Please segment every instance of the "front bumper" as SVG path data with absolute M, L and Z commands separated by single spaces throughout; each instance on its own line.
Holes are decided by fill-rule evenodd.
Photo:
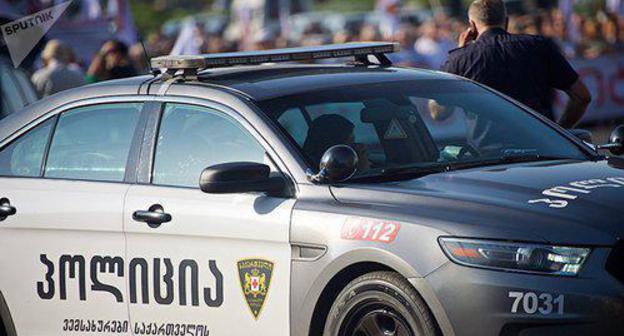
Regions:
M 605 265 L 610 249 L 595 248 L 577 277 L 559 277 L 495 271 L 461 266 L 450 262 L 427 276 L 424 280 L 433 291 L 451 325 L 441 329 L 453 330 L 456 336 L 499 336 L 572 335 L 576 336 L 591 335 L 624 335 L 624 283 L 614 277 L 605 270 Z

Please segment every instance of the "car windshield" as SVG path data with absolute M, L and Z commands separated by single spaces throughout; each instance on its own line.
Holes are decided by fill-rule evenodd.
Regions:
M 343 144 L 350 145 L 359 155 L 359 166 L 355 177 L 409 174 L 421 174 L 493 164 L 556 159 L 587 160 L 587 156 L 574 144 L 535 116 L 496 94 L 467 81 L 443 79 L 437 80 L 424 79 L 339 87 L 272 99 L 260 102 L 260 107 L 277 123 L 301 151 L 311 167 L 316 169 L 324 152 L 334 145 Z

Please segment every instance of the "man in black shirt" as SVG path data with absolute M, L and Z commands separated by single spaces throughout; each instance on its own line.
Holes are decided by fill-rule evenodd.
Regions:
M 591 100 L 591 96 L 585 85 L 554 43 L 549 39 L 539 36 L 511 34 L 506 31 L 507 17 L 504 3 L 500 0 L 475 0 L 470 6 L 468 14 L 471 27 L 460 35 L 458 48 L 451 50 L 447 61 L 442 70 L 474 80 L 501 92 L 525 104 L 549 118 L 554 119 L 550 108 L 553 89 L 563 90 L 569 97 L 569 101 L 558 123 L 565 128 L 572 128 L 579 122 Z

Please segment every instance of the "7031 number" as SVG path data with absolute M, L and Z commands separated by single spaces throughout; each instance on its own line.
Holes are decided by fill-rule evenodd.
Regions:
M 533 292 L 520 292 L 510 291 L 508 297 L 514 299 L 511 309 L 511 313 L 519 313 L 534 314 L 538 313 L 543 315 L 558 314 L 564 314 L 564 303 L 565 299 L 564 295 L 555 296 L 549 293 L 538 294 Z

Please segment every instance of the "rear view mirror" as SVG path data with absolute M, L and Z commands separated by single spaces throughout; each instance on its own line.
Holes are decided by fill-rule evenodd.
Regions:
M 607 149 L 614 155 L 624 155 L 624 125 L 620 125 L 613 130 L 610 136 L 608 144 L 602 145 L 597 146 L 598 149 Z
M 336 145 L 329 148 L 322 156 L 320 164 L 320 169 L 318 174 L 310 177 L 310 179 L 316 182 L 341 182 L 346 180 L 353 176 L 357 170 L 358 164 L 358 156 L 355 150 L 349 146 L 345 145 Z
M 264 164 L 249 162 L 235 162 L 215 165 L 207 168 L 202 172 L 200 179 L 200 189 L 204 192 L 218 194 L 257 192 L 278 193 L 284 190 L 286 185 L 284 178 L 280 176 L 270 177 L 270 167 Z

